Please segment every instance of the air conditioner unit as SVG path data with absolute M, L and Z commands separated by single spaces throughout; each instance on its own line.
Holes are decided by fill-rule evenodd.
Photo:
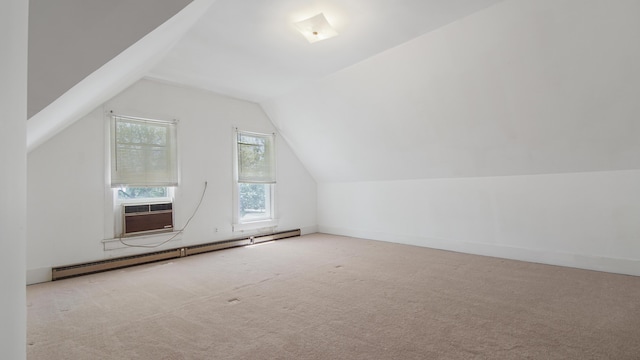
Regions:
M 172 203 L 151 203 L 149 204 L 135 204 L 123 205 L 123 236 L 129 236 L 160 232 L 173 231 L 173 214 Z

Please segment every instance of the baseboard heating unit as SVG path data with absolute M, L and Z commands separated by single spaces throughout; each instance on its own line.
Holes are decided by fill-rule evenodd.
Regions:
M 286 231 L 264 235 L 258 235 L 246 238 L 229 240 L 189 246 L 178 248 L 122 257 L 71 265 L 56 267 L 52 268 L 52 280 L 57 280 L 84 275 L 149 263 L 153 262 L 199 254 L 224 249 L 254 244 L 264 242 L 300 236 L 301 232 L 300 229 Z

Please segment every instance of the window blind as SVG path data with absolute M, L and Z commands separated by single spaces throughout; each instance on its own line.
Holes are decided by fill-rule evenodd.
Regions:
M 274 135 L 237 132 L 238 183 L 255 183 L 272 184 L 276 182 L 275 160 L 274 141 Z
M 177 151 L 177 141 L 176 122 L 170 122 L 141 119 L 119 116 L 113 116 L 111 126 L 111 187 L 132 186 L 151 186 L 155 187 L 166 186 L 177 186 L 178 182 Z

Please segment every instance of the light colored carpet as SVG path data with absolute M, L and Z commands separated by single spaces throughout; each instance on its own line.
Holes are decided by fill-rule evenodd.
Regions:
M 28 287 L 28 359 L 432 359 L 640 359 L 640 278 L 636 277 L 498 259 L 374 241 L 317 234 L 246 248 L 238 248 Z

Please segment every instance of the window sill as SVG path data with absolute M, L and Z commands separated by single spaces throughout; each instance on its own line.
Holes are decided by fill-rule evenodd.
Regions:
M 277 227 L 278 223 L 278 219 L 270 219 L 266 220 L 263 220 L 243 223 L 233 224 L 232 229 L 233 227 L 233 232 L 241 232 L 255 230 L 273 229 L 273 228 Z
M 175 237 L 163 245 L 156 247 L 159 249 L 168 244 L 172 244 L 181 240 L 182 237 L 177 230 L 172 232 L 166 232 L 155 234 L 144 235 L 120 238 L 106 239 L 102 240 L 104 251 L 108 251 L 131 248 L 149 248 L 156 244 L 162 243 L 174 236 Z M 122 243 L 122 242 L 132 245 L 128 246 Z

